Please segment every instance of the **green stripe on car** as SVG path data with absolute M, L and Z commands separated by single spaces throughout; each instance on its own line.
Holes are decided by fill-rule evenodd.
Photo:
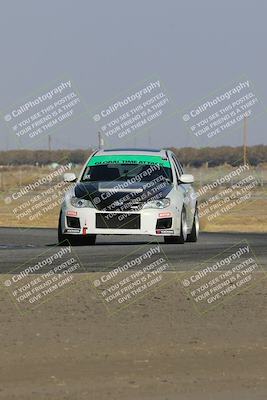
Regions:
M 167 160 L 162 159 L 160 156 L 133 155 L 105 155 L 103 156 L 93 156 L 89 161 L 87 165 L 88 166 L 100 165 L 113 164 L 133 164 L 154 165 L 158 165 L 164 167 L 171 168 L 170 162 Z

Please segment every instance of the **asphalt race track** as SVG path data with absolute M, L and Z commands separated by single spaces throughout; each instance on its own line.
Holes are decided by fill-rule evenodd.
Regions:
M 240 242 L 246 241 L 249 245 L 263 269 L 267 269 L 267 234 L 239 233 L 201 233 L 197 243 L 187 243 L 183 245 L 177 244 L 164 244 L 163 239 L 159 239 L 159 242 L 168 259 L 172 269 L 176 271 L 185 271 L 196 267 L 200 262 L 204 262 L 212 258 L 216 261 L 216 257 L 220 257 L 220 254 Z M 57 233 L 56 229 L 44 229 L 40 228 L 36 229 L 0 228 L 0 243 L 1 259 L 0 263 L 1 273 L 8 273 L 21 264 L 49 249 L 53 246 L 57 246 Z M 107 269 L 118 260 L 134 252 L 138 252 L 145 244 L 154 240 L 152 236 L 103 236 L 97 236 L 97 241 L 95 246 L 75 246 L 75 250 L 79 257 L 85 270 L 89 272 L 101 271 L 101 269 Z

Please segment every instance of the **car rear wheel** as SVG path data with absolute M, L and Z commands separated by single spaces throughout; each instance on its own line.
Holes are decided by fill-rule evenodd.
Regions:
M 187 239 L 187 228 L 186 213 L 184 207 L 181 214 L 180 231 L 180 236 L 164 236 L 164 242 L 167 244 L 184 244 Z

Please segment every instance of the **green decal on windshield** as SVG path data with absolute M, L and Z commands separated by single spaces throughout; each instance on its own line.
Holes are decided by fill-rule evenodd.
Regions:
M 165 160 L 158 156 L 136 155 L 104 155 L 102 156 L 93 156 L 89 161 L 87 165 L 88 166 L 100 165 L 113 164 L 132 164 L 153 165 L 158 165 L 164 167 L 171 168 L 171 166 L 169 160 Z

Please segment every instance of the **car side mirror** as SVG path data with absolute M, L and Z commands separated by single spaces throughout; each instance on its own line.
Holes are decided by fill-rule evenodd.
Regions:
M 187 184 L 192 184 L 194 181 L 194 176 L 190 174 L 182 174 L 179 179 L 180 183 Z
M 75 182 L 77 179 L 75 174 L 73 173 L 65 173 L 63 177 L 65 183 L 66 182 Z

